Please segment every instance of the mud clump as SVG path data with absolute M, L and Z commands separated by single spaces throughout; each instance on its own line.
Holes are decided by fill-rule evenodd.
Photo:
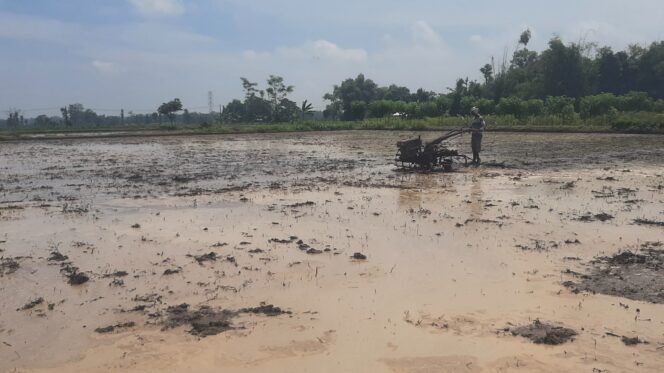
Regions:
M 164 321 L 162 330 L 176 328 L 185 325 L 190 325 L 192 329 L 188 331 L 190 334 L 201 337 L 216 335 L 229 330 L 235 329 L 231 322 L 238 314 L 238 312 L 227 310 L 215 310 L 207 306 L 203 306 L 196 310 L 190 310 L 188 304 L 184 303 L 183 304 L 168 307 L 166 311 L 166 320 Z
M 610 215 L 611 214 L 604 213 L 592 214 L 588 213 L 584 215 L 583 215 L 576 219 L 576 220 L 584 222 L 592 222 L 596 221 L 605 222 L 614 219 L 614 216 Z
M 84 284 L 90 280 L 89 276 L 82 272 L 79 272 L 79 268 L 68 265 L 61 269 L 61 271 L 65 276 L 68 280 L 68 283 L 73 286 Z
M 126 271 L 120 270 L 109 274 L 107 274 L 103 276 L 104 278 L 115 277 L 123 277 L 128 276 L 128 272 Z
M 288 244 L 293 242 L 299 238 L 296 236 L 291 236 L 287 239 L 272 238 L 267 241 L 270 243 Z
M 633 253 L 630 251 L 626 251 L 621 253 L 617 254 L 612 257 L 607 257 L 603 259 L 607 261 L 606 262 L 612 265 L 618 265 L 641 264 L 645 264 L 648 260 L 648 256 Z
M 541 322 L 540 320 L 535 320 L 532 324 L 507 329 L 512 335 L 524 337 L 529 339 L 536 344 L 559 345 L 567 342 L 573 339 L 578 333 L 572 329 Z
M 20 266 L 18 262 L 13 259 L 9 258 L 0 258 L 0 277 L 11 274 L 17 271 Z
M 550 249 L 555 249 L 559 247 L 559 243 L 552 241 L 546 242 L 542 240 L 530 240 L 533 242 L 533 246 L 526 245 L 520 244 L 516 245 L 516 247 L 524 251 L 529 251 L 544 252 L 552 250 Z
M 62 254 L 58 251 L 52 251 L 50 254 L 50 258 L 49 256 L 48 261 L 61 262 L 63 262 L 69 259 L 68 256 Z
M 211 261 L 215 261 L 219 258 L 218 254 L 214 252 L 210 252 L 210 253 L 199 255 L 186 255 L 189 257 L 193 257 L 198 263 L 202 265 L 205 262 Z
M 44 299 L 41 297 L 38 298 L 27 303 L 23 306 L 20 308 L 16 310 L 18 311 L 22 311 L 31 309 L 39 305 L 44 303 Z
M 314 206 L 315 204 L 315 202 L 311 201 L 307 201 L 305 202 L 301 202 L 292 204 L 284 205 L 284 207 L 292 208 L 296 208 L 308 206 Z
M 76 272 L 68 276 L 68 282 L 70 285 L 74 285 L 74 286 L 83 284 L 89 281 L 89 277 L 85 274 L 80 272 Z
M 247 308 L 243 308 L 239 310 L 218 309 L 214 309 L 208 306 L 202 306 L 197 310 L 191 310 L 188 304 L 184 303 L 182 304 L 168 307 L 165 312 L 166 316 L 162 324 L 162 330 L 166 330 L 186 325 L 192 327 L 188 332 L 193 335 L 200 337 L 205 337 L 219 334 L 223 332 L 240 328 L 240 327 L 233 325 L 233 320 L 241 314 L 260 314 L 272 317 L 292 313 L 274 305 L 262 303 L 257 307 Z
M 592 261 L 590 272 L 581 276 L 579 282 L 567 281 L 562 284 L 576 293 L 584 291 L 622 297 L 633 300 L 664 304 L 664 250 L 660 249 L 662 242 L 649 242 L 642 245 L 638 252 L 625 251 L 609 257 L 599 257 Z
M 622 335 L 621 340 L 624 344 L 628 346 L 632 346 L 640 344 L 645 344 L 649 343 L 645 341 L 640 339 L 637 337 L 631 337 L 623 336 Z
M 352 259 L 357 260 L 366 260 L 367 258 L 367 256 L 359 252 L 355 252 L 351 257 Z
M 248 308 L 244 308 L 239 311 L 241 313 L 245 313 L 262 314 L 268 316 L 276 316 L 284 314 L 291 314 L 291 312 L 283 310 L 279 307 L 273 306 L 275 305 L 262 303 L 258 307 Z
M 664 221 L 658 221 L 647 219 L 643 219 L 639 218 L 632 221 L 636 224 L 639 225 L 655 226 L 664 227 Z
M 96 333 L 103 334 L 111 333 L 118 329 L 122 329 L 131 328 L 135 326 L 135 322 L 132 321 L 109 326 L 97 328 L 95 330 Z

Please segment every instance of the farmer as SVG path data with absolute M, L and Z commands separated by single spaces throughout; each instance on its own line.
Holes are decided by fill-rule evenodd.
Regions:
M 479 154 L 481 151 L 481 144 L 482 140 L 483 132 L 486 126 L 486 124 L 484 120 L 481 116 L 479 112 L 479 108 L 473 107 L 470 112 L 474 117 L 474 119 L 470 126 L 471 136 L 471 146 L 473 154 L 473 164 L 478 165 L 480 164 L 480 158 Z

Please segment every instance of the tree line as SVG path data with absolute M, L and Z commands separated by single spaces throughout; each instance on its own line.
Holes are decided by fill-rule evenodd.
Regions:
M 414 118 L 431 117 L 445 115 L 466 115 L 471 107 L 476 106 L 485 114 L 512 115 L 518 117 L 545 115 L 571 116 L 578 113 L 582 118 L 608 114 L 617 111 L 643 111 L 664 112 L 664 42 L 656 42 L 647 47 L 632 45 L 627 50 L 614 53 L 610 47 L 596 48 L 595 44 L 571 43 L 566 45 L 556 36 L 548 42 L 548 48 L 540 53 L 527 49 L 532 34 L 527 30 L 520 35 L 517 45 L 510 61 L 505 58 L 497 69 L 494 63 L 486 63 L 478 70 L 482 73 L 483 81 L 458 78 L 454 87 L 442 93 L 429 92 L 419 88 L 414 94 L 408 88 L 394 85 L 380 87 L 362 74 L 345 80 L 323 98 L 329 102 L 325 110 L 325 117 L 346 120 L 359 120 L 369 117 L 379 118 L 396 114 Z
M 380 86 L 362 74 L 344 80 L 322 98 L 328 103 L 321 116 L 327 119 L 348 121 L 395 116 L 406 118 L 419 118 L 466 115 L 473 106 L 478 106 L 483 114 L 509 115 L 519 118 L 553 114 L 565 118 L 588 118 L 620 112 L 664 112 L 664 42 L 654 42 L 648 46 L 631 45 L 626 50 L 615 52 L 609 47 L 598 47 L 591 43 L 565 43 L 558 37 L 551 38 L 545 50 L 539 52 L 528 49 L 532 33 L 527 29 L 519 37 L 511 58 L 504 57 L 498 67 L 493 60 L 479 68 L 483 80 L 457 79 L 454 86 L 439 92 L 429 91 L 421 88 L 411 93 L 409 88 L 396 85 Z M 61 117 L 40 116 L 28 120 L 16 109 L 9 110 L 9 117 L 0 124 L 11 128 L 29 124 L 37 126 L 61 125 L 72 126 L 109 126 L 160 123 L 164 117 L 171 123 L 261 123 L 289 122 L 314 118 L 315 111 L 307 100 L 298 104 L 287 97 L 294 91 L 293 85 L 287 85 L 282 77 L 270 74 L 263 89 L 246 78 L 240 78 L 244 94 L 243 99 L 235 99 L 225 105 L 219 114 L 189 112 L 177 98 L 162 104 L 151 114 L 122 113 L 118 116 L 100 115 L 80 104 L 74 104 L 61 108 Z

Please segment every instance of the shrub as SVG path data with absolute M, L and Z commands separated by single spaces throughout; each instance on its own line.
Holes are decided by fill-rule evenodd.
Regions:
M 569 111 L 568 105 L 572 107 L 572 111 L 574 111 L 574 99 L 564 96 L 548 96 L 544 102 L 544 112 L 549 115 L 561 115 L 565 112 Z
M 480 113 L 483 115 L 487 115 L 494 114 L 496 111 L 496 105 L 494 101 L 489 99 L 481 98 L 476 101 L 474 106 L 478 107 L 480 109 Z
M 538 116 L 543 114 L 544 110 L 544 101 L 537 99 L 533 99 L 522 102 L 522 110 L 524 115 L 531 116 Z
M 520 98 L 516 97 L 501 98 L 496 108 L 496 113 L 502 115 L 512 115 L 516 117 L 522 117 L 525 113 L 525 107 L 523 102 Z
M 612 108 L 618 107 L 619 101 L 617 97 L 610 93 L 591 96 L 587 96 L 580 99 L 579 110 L 580 116 L 583 118 L 589 118 L 606 114 Z
M 653 103 L 653 107 L 652 110 L 657 113 L 664 113 L 664 101 L 663 99 L 659 99 Z
M 619 97 L 617 105 L 615 105 L 619 110 L 624 111 L 651 111 L 653 108 L 653 102 L 646 92 L 635 92 L 633 91 Z
M 367 109 L 367 105 L 365 102 L 361 101 L 353 101 L 351 104 L 351 119 L 354 120 L 361 120 L 365 118 Z

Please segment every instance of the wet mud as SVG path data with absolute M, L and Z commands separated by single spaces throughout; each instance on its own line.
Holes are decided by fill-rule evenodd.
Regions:
M 526 338 L 537 344 L 558 345 L 571 341 L 578 333 L 572 329 L 560 326 L 553 325 L 536 319 L 532 324 L 508 328 L 507 329 L 512 335 Z
M 591 269 L 588 274 L 578 274 L 579 282 L 567 281 L 563 284 L 576 292 L 584 291 L 622 297 L 630 299 L 658 303 L 664 303 L 664 243 L 659 242 L 647 242 L 632 251 L 627 250 L 609 257 L 600 257 L 592 261 L 590 265 Z
M 355 132 L 34 141 L 0 143 L 0 341 L 0 371 L 43 372 L 174 372 L 355 371 L 388 372 L 556 372 L 560 371 L 661 372 L 664 368 L 664 305 L 661 238 L 664 215 L 664 138 L 660 136 L 585 134 L 486 134 L 483 166 L 446 173 L 396 170 L 393 161 L 396 141 L 418 136 L 411 132 Z M 464 152 L 470 140 L 462 139 L 450 145 Z

